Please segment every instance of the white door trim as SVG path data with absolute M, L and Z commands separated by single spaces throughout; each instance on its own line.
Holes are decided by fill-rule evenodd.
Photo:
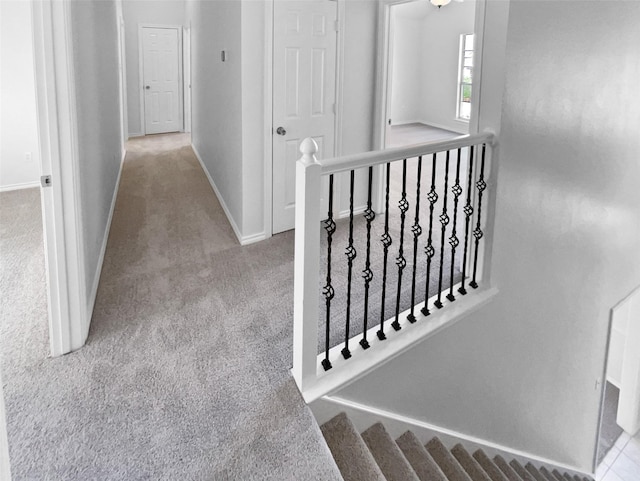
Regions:
M 182 45 L 183 57 L 182 61 L 183 69 L 183 110 L 184 114 L 183 121 L 183 132 L 191 132 L 192 129 L 191 98 L 191 26 L 183 26 L 183 36 Z
M 142 32 L 144 28 L 150 28 L 173 29 L 177 30 L 178 40 L 178 54 L 179 84 L 178 86 L 179 90 L 178 95 L 179 103 L 178 110 L 180 118 L 179 123 L 181 126 L 179 131 L 184 132 L 184 90 L 183 49 L 182 41 L 183 25 L 169 25 L 140 23 L 138 26 L 138 49 L 139 53 L 138 58 L 140 103 L 140 114 L 141 132 L 143 136 L 146 135 L 145 100 L 144 89 L 144 60 L 143 37 Z
M 273 81 L 273 66 L 274 58 L 273 54 L 274 34 L 274 0 L 267 0 L 265 4 L 265 60 L 265 134 L 264 151 L 265 192 L 264 205 L 265 239 L 273 236 L 273 134 L 274 130 L 273 115 L 273 98 L 274 94 Z M 334 149 L 333 156 L 338 158 L 342 153 L 343 96 L 344 49 L 345 51 L 344 38 L 345 0 L 328 0 L 337 2 L 337 17 L 338 26 L 336 48 L 336 59 L 335 98 L 336 106 L 334 122 Z M 340 193 L 339 176 L 336 176 L 336 186 L 333 191 Z M 339 195 L 335 195 L 338 206 L 337 211 L 339 211 Z
M 391 18 L 390 11 L 391 6 L 410 2 L 418 0 L 380 0 L 378 15 L 378 39 L 376 55 L 377 74 L 376 79 L 374 114 L 374 137 L 373 146 L 374 150 L 381 150 L 385 148 L 386 142 L 386 125 L 389 114 L 390 71 L 392 52 Z M 474 88 L 472 92 L 472 105 L 471 118 L 469 124 L 469 135 L 477 134 L 479 129 L 480 102 L 482 85 L 482 59 L 483 55 L 486 0 L 477 0 L 476 5 L 474 30 L 475 28 L 474 71 Z M 380 166 L 375 169 L 373 189 L 374 193 L 373 207 L 375 212 L 382 212 L 384 203 L 384 167 Z
M 77 132 L 75 78 L 73 59 L 73 41 L 70 18 L 70 3 L 50 0 L 32 3 L 37 106 L 42 175 L 51 175 L 52 186 L 41 189 L 45 248 L 45 259 L 47 274 L 50 348 L 52 356 L 58 356 L 79 348 L 84 344 L 88 333 L 88 322 L 85 302 L 86 290 L 82 218 L 81 213 Z

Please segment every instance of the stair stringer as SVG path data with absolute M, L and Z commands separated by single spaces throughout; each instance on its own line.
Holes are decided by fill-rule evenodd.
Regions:
M 550 470 L 554 468 L 569 474 L 581 477 L 593 477 L 594 473 L 585 472 L 578 469 L 574 466 L 559 463 L 553 460 L 515 449 L 486 440 L 428 423 L 400 414 L 373 407 L 336 396 L 324 396 L 308 404 L 320 426 L 341 412 L 346 413 L 359 432 L 363 432 L 377 422 L 381 422 L 395 440 L 408 430 L 412 431 L 424 445 L 434 437 L 438 437 L 449 450 L 459 443 L 472 454 L 480 448 L 492 459 L 497 455 L 507 458 L 516 460 L 524 466 L 529 462 L 537 468 L 543 466 Z

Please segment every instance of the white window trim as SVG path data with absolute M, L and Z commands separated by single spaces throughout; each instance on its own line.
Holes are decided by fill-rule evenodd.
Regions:
M 472 83 L 464 85 L 470 85 L 473 91 L 473 76 L 475 68 L 475 53 L 476 47 L 475 43 L 476 39 L 474 33 L 469 33 L 465 34 L 460 34 L 460 40 L 458 70 L 457 90 L 456 99 L 456 120 L 462 122 L 469 123 L 471 118 L 471 111 L 468 119 L 461 116 L 461 106 L 462 100 L 461 95 L 463 84 L 464 57 L 465 49 L 465 38 L 470 35 L 474 35 L 474 47 L 472 51 L 474 60 L 473 65 L 471 68 L 472 74 Z

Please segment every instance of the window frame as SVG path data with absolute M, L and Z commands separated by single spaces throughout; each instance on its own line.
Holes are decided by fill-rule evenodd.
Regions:
M 456 120 L 467 123 L 470 122 L 471 114 L 471 103 L 473 88 L 473 78 L 475 62 L 475 47 L 476 37 L 474 33 L 460 34 L 460 39 L 458 68 L 458 74 L 456 94 Z M 463 92 L 466 86 L 468 87 L 471 93 L 468 104 L 469 104 L 469 117 L 467 118 L 462 116 Z M 464 73 L 465 69 L 469 69 L 470 71 L 471 82 L 464 82 Z M 472 38 L 472 49 L 466 49 L 466 40 L 470 35 Z M 472 58 L 471 66 L 465 66 L 465 58 Z M 470 57 L 464 57 L 468 52 L 472 53 Z

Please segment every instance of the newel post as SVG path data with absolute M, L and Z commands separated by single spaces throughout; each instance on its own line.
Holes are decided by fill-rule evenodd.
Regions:
M 318 147 L 314 139 L 306 138 L 300 146 L 301 157 L 296 164 L 295 228 L 294 313 L 293 346 L 293 376 L 302 392 L 313 384 L 316 378 L 317 365 L 319 261 L 320 257 L 320 193 L 321 167 L 316 158 Z

